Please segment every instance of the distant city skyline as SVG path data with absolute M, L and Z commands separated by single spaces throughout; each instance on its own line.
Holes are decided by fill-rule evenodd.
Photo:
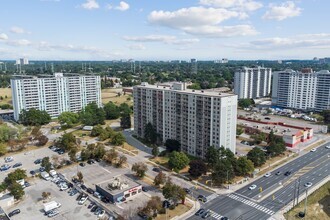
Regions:
M 0 25 L 0 60 L 14 60 L 25 57 L 31 60 L 106 60 L 132 59 L 139 60 L 189 60 L 193 58 L 200 60 L 218 60 L 222 58 L 241 60 L 263 59 L 268 60 L 297 59 L 311 59 L 315 57 L 330 57 L 330 33 L 325 22 L 330 19 L 328 11 L 330 0 L 294 0 L 290 1 L 278 0 L 162 0 L 123 0 L 2 0 L 1 4 Z

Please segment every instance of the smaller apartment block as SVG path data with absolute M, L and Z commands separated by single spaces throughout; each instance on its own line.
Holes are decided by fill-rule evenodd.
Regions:
M 316 111 L 320 112 L 327 109 L 330 109 L 330 72 L 327 70 L 323 70 L 318 72 L 314 72 L 311 68 L 307 68 L 300 71 L 296 71 L 289 69 L 284 71 L 274 72 L 273 76 L 272 97 L 272 104 L 279 107 L 297 109 L 307 111 Z
M 239 99 L 243 99 L 247 98 L 250 99 L 254 99 L 264 97 L 270 95 L 271 85 L 271 80 L 272 72 L 271 68 L 257 67 L 253 68 L 243 67 L 243 68 L 235 72 L 234 85 L 234 93 L 237 94 Z
M 162 142 L 164 142 L 168 139 L 174 139 L 180 142 L 182 151 L 198 157 L 204 157 L 208 147 L 212 145 L 216 147 L 224 146 L 235 153 L 236 126 L 237 114 L 237 96 L 232 94 L 202 91 L 204 90 L 192 90 L 186 89 L 185 83 L 174 83 L 170 86 L 164 86 L 150 85 L 146 83 L 133 87 L 134 105 L 134 129 L 136 134 L 143 138 L 144 136 L 144 129 L 147 123 L 152 123 Z
M 14 112 L 14 119 L 19 121 L 19 115 L 23 109 L 29 109 L 34 108 L 47 111 L 52 118 L 58 117 L 62 112 L 68 111 L 73 112 L 78 112 L 89 103 L 96 102 L 100 107 L 101 103 L 101 91 L 100 76 L 92 75 L 85 75 L 71 74 L 67 76 L 63 76 L 63 73 L 55 73 L 54 76 L 15 76 L 11 79 L 11 83 Z

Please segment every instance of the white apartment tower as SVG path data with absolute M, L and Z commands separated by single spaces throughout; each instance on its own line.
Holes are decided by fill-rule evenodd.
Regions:
M 234 93 L 237 94 L 239 99 L 243 99 L 247 98 L 250 99 L 254 99 L 268 96 L 270 94 L 271 88 L 271 80 L 272 72 L 271 68 L 266 68 L 262 67 L 258 66 L 260 67 L 252 68 L 244 67 L 241 69 L 235 72 L 234 85 Z
M 15 120 L 19 120 L 19 115 L 23 109 L 27 110 L 33 108 L 47 111 L 52 118 L 58 117 L 62 112 L 70 111 L 71 112 L 78 112 L 89 103 L 95 102 L 101 107 L 101 89 L 100 76 L 92 75 L 85 75 L 71 74 L 68 76 L 63 76 L 63 73 L 55 73 L 54 76 L 44 76 L 40 77 L 30 76 L 16 76 L 11 79 L 12 97 L 13 99 L 14 115 Z
M 212 145 L 218 148 L 222 146 L 229 149 L 235 153 L 236 137 L 237 101 L 237 96 L 232 94 L 211 92 L 200 90 L 187 90 L 185 83 L 173 83 L 171 87 L 152 85 L 143 82 L 142 84 L 133 88 L 134 102 L 134 129 L 136 134 L 143 138 L 145 125 L 150 122 L 154 127 L 164 143 L 168 139 L 174 139 L 180 142 L 182 152 L 199 157 L 204 157 L 208 147 Z
M 308 111 L 322 111 L 330 108 L 330 73 L 328 70 L 324 70 L 317 72 L 313 72 L 313 70 L 309 68 L 306 68 L 301 71 L 296 71 L 289 69 L 282 71 L 274 72 L 273 76 L 272 97 L 272 104 L 280 107 L 298 109 Z

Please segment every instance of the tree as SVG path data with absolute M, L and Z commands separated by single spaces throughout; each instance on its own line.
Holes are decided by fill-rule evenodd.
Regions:
M 78 151 L 78 149 L 76 148 L 71 148 L 68 153 L 68 155 L 71 161 L 75 162 L 76 160 L 76 155 Z
M 236 135 L 240 135 L 244 133 L 244 129 L 240 127 L 237 127 L 236 130 Z
M 159 212 L 160 212 L 162 208 L 162 204 L 161 199 L 159 196 L 152 196 L 150 200 L 148 201 L 146 205 L 141 211 L 143 213 L 149 216 L 156 217 Z
M 208 147 L 205 155 L 205 159 L 208 163 L 209 167 L 212 168 L 217 164 L 220 158 L 220 153 L 219 149 L 217 149 L 213 146 L 209 146 L 211 147 Z
M 50 116 L 47 112 L 43 110 L 39 110 L 34 108 L 32 108 L 28 110 L 23 109 L 19 117 L 22 124 L 28 126 L 28 125 L 32 126 L 39 125 L 43 125 L 47 124 L 51 121 L 51 117 Z
M 156 157 L 159 155 L 159 148 L 157 146 L 153 146 L 152 150 L 152 154 L 155 158 Z
M 266 162 L 266 159 L 264 151 L 257 147 L 254 147 L 253 149 L 249 151 L 247 155 L 247 159 L 251 160 L 256 168 L 257 167 L 258 167 L 262 165 Z
M 118 145 L 122 145 L 125 141 L 126 140 L 122 133 L 120 132 L 116 132 L 112 138 L 111 143 L 112 144 L 118 146 Z
M 51 193 L 49 192 L 42 192 L 42 196 L 43 200 L 45 200 L 50 197 Z
M 0 143 L 7 142 L 10 140 L 14 139 L 17 135 L 18 134 L 16 130 L 10 127 L 6 124 L 1 124 L 0 127 Z
M 25 170 L 20 169 L 16 169 L 16 170 L 8 174 L 6 178 L 5 179 L 5 183 L 8 185 L 12 185 L 10 184 L 16 183 L 17 180 L 25 179 L 27 177 L 26 172 Z
M 120 108 L 113 103 L 114 102 L 111 102 L 111 101 L 106 104 L 105 104 L 103 108 L 105 112 L 106 118 L 106 119 L 110 120 L 117 119 L 120 117 Z
M 240 176 L 244 176 L 248 174 L 251 174 L 254 170 L 254 166 L 253 162 L 245 157 L 239 157 L 236 164 L 235 170 L 235 174 Z
M 157 186 L 158 186 L 165 183 L 166 181 L 166 174 L 165 174 L 161 171 L 155 176 L 154 180 L 154 184 Z
M 49 172 L 51 169 L 52 163 L 51 165 L 50 158 L 49 157 L 45 157 L 42 159 L 41 166 L 44 167 L 46 172 Z
M 5 144 L 1 143 L 0 144 L 0 156 L 1 156 L 5 155 L 8 151 L 7 146 Z
M 139 162 L 134 164 L 133 163 L 131 170 L 134 172 L 136 172 L 136 175 L 141 178 L 143 178 L 144 177 L 146 172 L 148 169 L 147 165 L 141 162 Z
M 126 103 L 122 103 L 121 105 L 120 103 L 119 110 L 120 108 L 120 113 L 123 114 L 131 114 L 132 112 L 132 110 L 130 106 Z
M 105 124 L 104 119 L 105 121 L 105 113 L 103 109 L 103 108 L 98 107 L 96 103 L 95 102 L 91 102 L 93 103 L 89 103 L 85 108 L 83 108 L 79 114 L 80 120 L 84 125 L 95 126 L 93 125 L 101 124 L 101 125 Z
M 62 149 L 69 151 L 71 148 L 76 147 L 77 147 L 77 141 L 75 136 L 71 133 L 66 133 L 61 136 L 63 137 L 60 137 L 56 143 L 56 147 L 57 146 Z
M 254 143 L 257 144 L 263 143 L 261 142 L 266 140 L 266 137 L 264 133 L 260 133 L 258 134 L 251 135 L 251 138 L 254 139 Z
M 124 129 L 131 128 L 131 119 L 130 114 L 126 113 L 123 113 L 121 117 L 120 125 L 122 129 L 123 128 Z
M 83 182 L 83 176 L 82 172 L 78 171 L 80 172 L 77 172 L 77 175 L 79 182 Z
M 127 157 L 123 155 L 121 155 L 121 157 L 120 155 L 117 163 L 117 167 L 122 167 L 125 163 L 126 165 L 127 159 Z
M 223 159 L 222 159 L 214 166 L 211 177 L 212 179 L 212 183 L 215 184 L 220 185 L 224 183 L 233 179 L 235 175 L 234 174 L 234 170 L 232 165 L 229 160 Z
M 254 104 L 254 103 L 253 99 L 240 99 L 238 102 L 238 106 L 242 108 L 247 108 Z
M 8 188 L 10 192 L 14 197 L 17 200 L 21 199 L 25 194 L 25 193 L 22 187 L 19 183 L 15 182 L 13 182 L 13 184 L 12 182 L 10 186 L 9 184 L 9 188 Z
M 97 159 L 102 159 L 104 156 L 106 152 L 104 144 L 100 143 L 99 142 L 96 146 L 95 150 L 94 151 L 94 158 Z
M 39 142 L 36 143 L 37 146 L 44 146 L 48 141 L 49 140 L 47 136 L 43 135 L 39 136 L 35 139 Z
M 186 154 L 182 152 L 173 151 L 169 156 L 169 159 L 168 164 L 170 168 L 170 169 L 174 169 L 177 172 L 182 169 L 186 167 L 189 163 L 190 161 Z
M 118 156 L 117 150 L 116 152 L 115 149 L 111 148 L 113 149 L 111 149 L 105 153 L 105 154 L 103 158 L 105 161 L 111 164 L 115 162 L 116 160 L 117 162 Z
M 184 204 L 185 199 L 186 195 L 186 193 L 184 189 L 177 185 L 172 183 L 170 179 L 169 179 L 164 186 L 163 189 L 162 193 L 165 199 L 167 199 L 177 204 L 179 200 L 182 200 L 182 204 Z
M 148 143 L 155 144 L 157 141 L 157 134 L 152 124 L 150 122 L 146 124 L 144 131 L 144 138 Z
M 172 139 L 167 139 L 165 143 L 166 149 L 168 152 L 179 151 L 180 151 L 180 147 L 181 145 L 179 141 Z
M 104 130 L 102 126 L 98 124 L 99 125 L 93 126 L 92 132 L 91 130 L 91 135 L 92 137 L 96 137 L 100 135 Z
M 322 115 L 324 119 L 324 123 L 327 124 L 329 124 L 330 122 L 330 110 L 323 110 Z
M 73 125 L 77 124 L 79 121 L 79 115 L 77 113 L 71 112 L 62 112 L 58 118 L 59 121 L 62 127 L 70 128 L 74 126 Z
M 269 143 L 270 144 L 266 147 L 267 153 L 268 156 L 274 157 L 280 155 L 284 153 L 286 149 L 286 146 L 284 141 L 282 137 L 275 137 L 273 141 Z
M 193 178 L 197 178 L 204 174 L 208 171 L 208 168 L 204 161 L 200 160 L 194 160 L 189 163 L 189 167 L 190 166 L 188 173 L 189 171 L 189 173 Z

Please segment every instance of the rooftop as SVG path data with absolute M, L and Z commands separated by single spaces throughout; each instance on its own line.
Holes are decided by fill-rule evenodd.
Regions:
M 200 90 L 186 89 L 186 87 L 185 83 L 181 83 L 180 82 L 176 83 L 173 83 L 172 86 L 165 86 L 155 85 L 151 85 L 147 83 L 141 83 L 141 85 L 138 85 L 134 87 L 141 88 L 148 88 L 157 90 L 168 91 L 175 91 L 179 93 L 194 94 L 205 96 L 210 96 L 215 97 L 213 96 L 221 97 L 236 96 L 235 94 L 225 93 L 207 90 Z
M 111 179 L 98 184 L 97 185 L 101 187 L 103 189 L 107 191 L 111 194 L 113 195 L 116 194 L 126 191 L 132 188 L 142 185 L 132 180 L 125 176 L 116 176 L 118 177 L 114 177 Z
M 54 73 L 53 75 L 47 74 L 29 75 L 14 75 L 13 74 L 12 79 L 30 79 L 43 78 L 47 78 L 64 77 L 83 76 L 93 76 L 96 74 L 92 73 L 88 74 L 88 73 L 83 74 L 75 73 Z

